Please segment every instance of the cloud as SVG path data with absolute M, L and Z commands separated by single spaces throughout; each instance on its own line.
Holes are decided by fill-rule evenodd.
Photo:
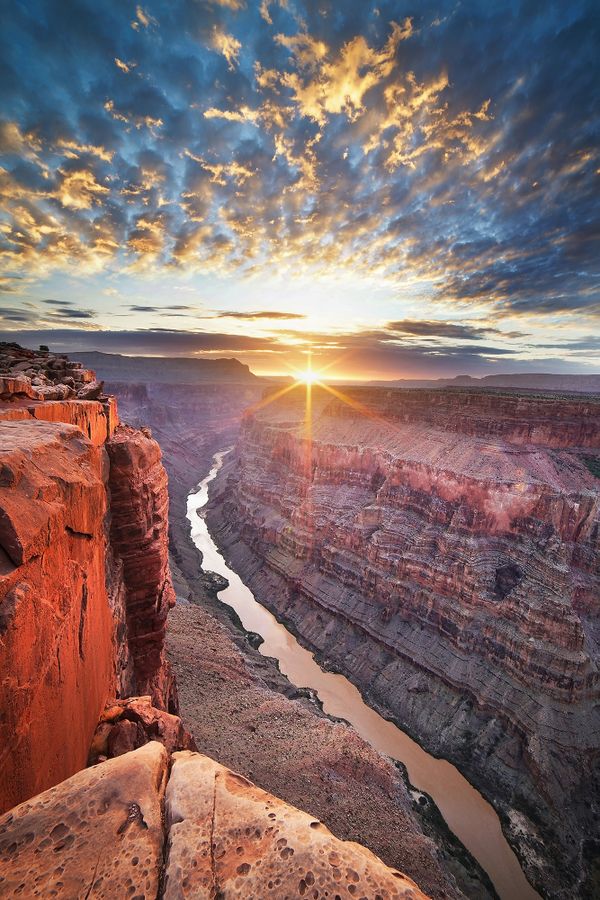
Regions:
M 306 315 L 297 313 L 280 311 L 257 311 L 253 312 L 231 311 L 223 311 L 218 314 L 218 318 L 232 318 L 246 320 L 260 320 L 264 319 L 277 320 L 306 319 Z
M 210 0 L 218 6 L 235 11 L 239 10 L 244 9 L 246 5 L 245 0 Z
M 224 164 L 220 163 L 212 163 L 199 156 L 194 155 L 190 150 L 186 149 L 182 153 L 203 168 L 206 172 L 210 174 L 210 179 L 213 183 L 225 186 L 230 179 L 238 185 L 243 184 L 247 179 L 252 177 L 255 173 L 252 169 L 236 161 Z
M 36 346 L 40 343 L 46 343 L 58 352 L 73 352 L 77 350 L 103 350 L 109 352 L 127 352 L 135 354 L 160 355 L 176 355 L 207 353 L 235 353 L 246 351 L 268 351 L 276 348 L 277 344 L 273 339 L 215 333 L 184 331 L 163 329 L 111 331 L 66 329 L 57 328 L 49 330 L 21 330 L 18 339 L 26 346 Z M 9 332 L 0 332 L 0 340 L 14 340 L 14 333 L 11 337 Z
M 223 31 L 216 25 L 214 25 L 211 40 L 211 45 L 215 50 L 223 55 L 227 61 L 229 70 L 234 71 L 239 57 L 239 52 L 241 48 L 241 42 L 232 35 Z
M 63 319 L 74 319 L 78 320 L 83 319 L 93 319 L 97 316 L 95 312 L 88 310 L 78 309 L 71 307 L 69 308 L 59 309 L 54 313 L 51 314 L 53 318 L 56 317 Z
M 76 274 L 84 284 L 106 284 L 108 278 L 198 276 L 239 280 L 278 277 L 284 286 L 301 276 L 338 285 L 349 272 L 356 284 L 364 284 L 365 309 L 351 309 L 352 320 L 401 322 L 405 341 L 532 343 L 523 337 L 548 323 L 580 322 L 584 336 L 599 318 L 600 232 L 596 207 L 600 161 L 594 89 L 600 77 L 595 9 L 585 0 L 564 10 L 517 5 L 509 15 L 495 3 L 418 3 L 407 20 L 389 0 L 351 4 L 269 2 L 161 0 L 124 9 L 117 0 L 99 4 L 46 2 L 51 31 L 34 30 L 24 5 L 12 4 L 0 33 L 0 72 L 4 118 L 0 126 L 0 290 L 17 297 L 41 280 Z M 381 313 L 371 292 L 382 285 L 395 299 Z M 420 303 L 426 324 L 409 326 Z
M 333 55 L 325 42 L 303 32 L 290 36 L 279 34 L 275 36 L 275 41 L 289 50 L 297 71 L 264 70 L 259 64 L 257 68 L 257 84 L 264 89 L 278 86 L 288 88 L 302 115 L 312 119 L 320 125 L 325 125 L 329 114 L 344 113 L 350 121 L 354 121 L 365 112 L 364 98 L 369 91 L 390 75 L 394 67 L 396 50 L 400 42 L 409 38 L 412 31 L 411 19 L 406 19 L 402 26 L 392 21 L 390 34 L 383 48 L 379 51 L 372 48 L 361 34 L 357 36 L 343 46 L 338 55 Z
M 19 275 L 0 275 L 0 293 L 18 293 L 22 289 L 23 283 L 23 278 Z
M 135 18 L 131 23 L 131 27 L 135 30 L 139 30 L 140 25 L 146 29 L 152 26 L 156 26 L 158 23 L 156 19 L 141 6 L 137 4 Z
M 131 72 L 134 67 L 135 69 L 136 63 L 127 63 L 121 60 L 116 56 L 114 60 L 116 66 L 122 71 L 127 74 Z
M 101 203 L 102 196 L 108 194 L 110 189 L 106 185 L 99 183 L 94 172 L 86 169 L 82 168 L 73 170 L 63 169 L 59 170 L 60 180 L 57 195 L 63 206 L 79 210 L 89 210 L 93 205 Z
M 406 335 L 426 337 L 427 336 L 457 339 L 480 339 L 489 334 L 502 334 L 497 328 L 489 327 L 480 327 L 464 324 L 459 324 L 439 321 L 417 320 L 400 320 L 386 323 L 386 331 Z
M 165 313 L 186 311 L 191 312 L 196 311 L 195 307 L 184 305 L 171 305 L 159 307 L 159 306 L 136 305 L 131 305 L 129 309 L 134 312 Z

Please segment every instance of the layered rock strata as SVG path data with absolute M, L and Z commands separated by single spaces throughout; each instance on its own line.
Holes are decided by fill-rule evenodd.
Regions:
M 168 753 L 160 743 L 152 742 L 139 749 L 85 770 L 0 818 L 0 894 L 7 898 L 23 896 L 185 898 L 221 898 L 225 900 L 294 897 L 380 898 L 384 900 L 428 900 L 415 883 L 397 871 L 388 868 L 364 847 L 338 840 L 320 822 L 255 787 L 243 777 L 196 753 L 174 753 L 170 773 Z
M 214 534 L 259 598 L 285 618 L 306 641 L 357 683 L 373 704 L 396 719 L 431 751 L 454 761 L 495 804 L 529 874 L 548 896 L 571 897 L 574 883 L 582 896 L 592 896 L 589 878 L 600 809 L 598 783 L 600 693 L 598 641 L 600 609 L 600 482 L 593 472 L 600 457 L 600 404 L 594 399 L 501 395 L 482 392 L 352 390 L 342 399 L 314 389 L 310 429 L 303 395 L 298 390 L 246 417 L 233 461 L 224 473 L 208 519 Z
M 155 705 L 175 711 L 176 697 L 162 651 L 166 613 L 173 596 L 168 573 L 167 488 L 158 446 L 145 434 L 119 426 L 115 400 L 99 391 L 97 399 L 77 398 L 76 386 L 95 384 L 95 374 L 44 351 L 41 357 L 12 345 L 0 345 L 1 395 L 0 405 L 0 809 L 4 809 L 61 780 L 85 765 L 92 735 L 107 698 L 149 692 Z M 131 532 L 131 543 L 124 539 L 124 531 Z

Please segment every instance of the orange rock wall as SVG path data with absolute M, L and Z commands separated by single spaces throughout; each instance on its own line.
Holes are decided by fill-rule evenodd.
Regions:
M 113 433 L 118 424 L 116 398 L 110 397 L 103 402 L 73 399 L 62 401 L 14 401 L 0 406 L 0 421 L 26 421 L 34 419 L 72 424 L 78 426 L 95 446 L 102 446 Z
M 162 464 L 159 445 L 146 433 L 126 426 L 120 426 L 107 445 L 110 463 L 111 541 L 122 562 L 126 596 L 128 639 L 132 654 L 137 687 L 140 693 L 150 694 L 155 706 L 175 713 L 177 706 L 173 681 L 163 653 L 164 637 L 168 612 L 175 602 L 168 561 L 168 497 L 166 472 Z
M 108 698 L 150 693 L 156 706 L 176 713 L 176 690 L 162 651 L 167 613 L 174 600 L 168 565 L 168 510 L 167 481 L 158 446 L 147 433 L 119 426 L 115 398 L 96 400 L 37 400 L 13 395 L 0 403 L 0 810 L 7 809 L 66 778 L 85 766 L 95 727 Z
M 85 765 L 90 741 L 106 697 L 117 690 L 115 666 L 115 619 L 107 594 L 106 576 L 107 551 L 104 524 L 106 509 L 106 457 L 104 451 L 86 440 L 79 429 L 68 424 L 35 422 L 3 422 L 0 434 L 0 797 L 0 809 L 6 809 L 71 775 Z

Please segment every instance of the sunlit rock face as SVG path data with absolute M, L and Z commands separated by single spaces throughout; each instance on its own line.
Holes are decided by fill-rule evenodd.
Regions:
M 140 748 L 87 769 L 0 817 L 0 893 L 3 898 L 34 896 L 94 897 L 195 898 L 235 900 L 299 897 L 380 898 L 384 900 L 428 900 L 411 879 L 388 867 L 362 846 L 337 839 L 317 820 L 254 786 L 241 776 L 198 753 L 182 752 L 171 757 L 159 742 L 151 742 Z
M 162 869 L 164 839 L 162 809 L 168 771 L 168 753 L 160 743 L 152 742 L 142 748 L 80 772 L 36 797 L 18 806 L 0 818 L 0 894 L 3 898 L 30 897 L 98 898 L 157 897 Z
M 430 750 L 451 759 L 499 806 L 508 834 L 523 857 L 526 869 L 551 896 L 564 896 L 588 871 L 600 809 L 598 784 L 599 718 L 598 633 L 600 613 L 600 403 L 591 399 L 453 391 L 350 390 L 349 404 L 313 387 L 311 429 L 307 428 L 305 403 L 300 389 L 246 417 L 234 458 L 221 476 L 208 521 L 214 533 L 262 602 L 278 611 L 326 660 L 352 677 L 372 703 L 393 716 Z
M 148 434 L 126 426 L 120 426 L 107 444 L 110 467 L 109 483 L 111 520 L 110 533 L 112 546 L 123 563 L 123 578 L 127 595 L 126 608 L 128 643 L 131 651 L 136 685 L 139 692 L 151 694 L 154 705 L 176 711 L 177 705 L 175 686 L 163 652 L 164 639 L 168 612 L 175 602 L 168 561 L 168 500 L 166 471 L 162 465 L 160 447 Z
M 179 750 L 197 750 L 194 740 L 186 729 L 180 717 L 153 706 L 151 697 L 147 695 L 110 701 L 102 712 L 91 743 L 88 762 L 92 765 L 137 749 L 154 740 L 164 746 L 169 754 Z
M 240 775 L 199 754 L 182 752 L 175 755 L 166 795 L 166 816 L 169 833 L 164 895 L 167 900 L 203 897 L 248 898 L 319 897 L 366 897 L 384 900 L 427 900 L 411 879 L 385 865 L 367 849 L 356 843 L 340 841 L 319 821 L 262 790 Z
M 0 804 L 4 809 L 73 773 L 85 764 L 90 738 L 108 692 L 119 691 L 118 682 L 128 680 L 129 658 L 116 648 L 125 621 L 124 596 L 117 574 L 109 586 L 105 572 L 118 566 L 108 548 L 105 529 L 107 505 L 105 453 L 87 440 L 79 429 L 70 425 L 35 421 L 0 423 L 0 560 L 0 697 L 1 719 Z M 117 672 L 115 660 L 120 657 L 125 668 Z
M 0 747 L 0 809 L 5 809 L 63 779 L 85 765 L 92 735 L 108 697 L 150 693 L 155 706 L 176 712 L 176 695 L 162 651 L 166 613 L 174 598 L 168 569 L 167 486 L 158 445 L 142 432 L 119 426 L 115 400 L 98 390 L 95 400 L 77 396 L 96 381 L 93 373 L 64 358 L 0 344 L 1 399 L 0 404 Z

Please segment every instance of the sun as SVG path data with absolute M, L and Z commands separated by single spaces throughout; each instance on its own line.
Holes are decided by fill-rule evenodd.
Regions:
M 322 374 L 319 372 L 314 370 L 312 366 L 312 355 L 311 351 L 308 351 L 306 368 L 303 370 L 299 370 L 293 369 L 293 373 L 297 383 L 303 384 L 308 387 L 320 382 L 322 378 Z
M 320 380 L 319 373 L 311 369 L 306 370 L 301 372 L 298 372 L 296 376 L 298 381 L 306 385 L 310 385 L 314 384 Z

